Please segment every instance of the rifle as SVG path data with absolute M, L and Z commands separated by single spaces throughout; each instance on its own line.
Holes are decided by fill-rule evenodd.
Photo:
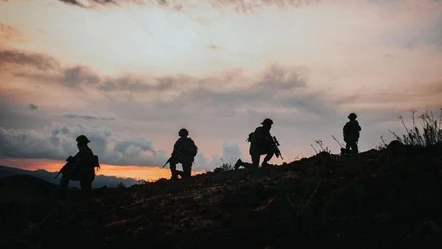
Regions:
M 340 142 L 334 137 L 336 136 L 331 135 L 334 140 L 338 143 L 341 148 L 344 148 Z
M 254 132 L 250 132 L 252 133 L 249 133 L 248 138 L 244 141 L 248 142 L 251 142 L 252 140 L 252 138 L 254 134 Z
M 162 167 L 163 168 L 169 163 L 171 163 L 169 162 L 180 154 L 182 153 L 180 152 L 177 153 L 169 158 L 167 161 Z
M 332 135 L 332 138 L 338 143 L 341 148 L 340 151 L 341 149 L 341 155 L 345 155 L 349 153 L 349 151 L 344 147 L 343 146 L 335 137 L 335 136 Z
M 62 167 L 54 178 L 55 179 L 57 178 L 60 173 L 64 173 L 65 170 L 66 172 L 66 170 L 71 164 L 72 163 L 74 162 L 74 158 L 71 156 L 69 156 L 66 160 L 67 163 Z
M 273 142 L 273 146 L 275 150 L 275 154 L 278 159 L 280 157 L 283 161 L 283 158 L 278 146 L 280 146 L 279 142 L 278 141 L 274 135 L 272 138 Z

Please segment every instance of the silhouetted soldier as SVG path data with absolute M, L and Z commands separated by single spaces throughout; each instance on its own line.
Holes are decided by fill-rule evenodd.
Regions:
M 181 175 L 182 178 L 191 178 L 191 170 L 194 159 L 198 151 L 198 147 L 196 146 L 194 142 L 188 135 L 189 134 L 187 129 L 184 128 L 179 131 L 178 135 L 181 137 L 175 142 L 173 151 L 171 155 L 170 163 L 171 175 L 172 173 L 171 180 L 178 180 L 178 175 Z M 183 172 L 176 170 L 176 164 L 181 163 L 183 168 Z
M 357 120 L 356 121 L 357 115 L 354 113 L 352 113 L 347 117 L 351 120 L 347 122 L 343 128 L 343 132 L 344 140 L 346 143 L 346 153 L 353 154 L 353 155 L 358 154 L 358 141 L 360 134 L 361 128 Z
M 89 141 L 87 137 L 83 135 L 79 135 L 76 139 L 79 152 L 73 157 L 70 156 L 67 160 L 67 164 L 59 171 L 63 174 L 60 181 L 60 185 L 62 190 L 62 196 L 64 197 L 70 181 L 80 181 L 80 185 L 82 190 L 86 192 L 90 191 L 92 187 L 91 185 L 95 178 L 95 167 L 100 167 L 99 165 L 98 158 L 92 151 L 88 146 Z
M 271 126 L 273 125 L 273 121 L 267 117 L 262 123 L 262 126 L 256 128 L 255 131 L 249 134 L 249 138 L 247 139 L 250 143 L 249 153 L 252 159 L 252 163 L 244 162 L 239 158 L 234 167 L 237 169 L 241 166 L 243 166 L 246 168 L 258 168 L 260 160 L 261 155 L 266 155 L 263 161 L 262 166 L 263 167 L 269 166 L 268 161 L 272 158 L 275 153 L 274 142 L 271 134 L 270 133 Z

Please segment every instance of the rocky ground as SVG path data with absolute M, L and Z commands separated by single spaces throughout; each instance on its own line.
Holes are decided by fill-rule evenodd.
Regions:
M 87 198 L 77 191 L 71 191 L 65 201 L 56 200 L 57 187 L 31 177 L 14 177 L 0 181 L 1 205 L 1 229 L 3 235 L 0 239 L 0 248 L 208 248 L 341 248 L 442 248 L 442 152 L 439 147 L 408 154 L 385 165 L 385 151 L 370 150 L 349 159 L 323 152 L 313 157 L 274 167 L 202 174 L 179 182 L 165 180 L 124 188 L 109 188 L 95 189 Z

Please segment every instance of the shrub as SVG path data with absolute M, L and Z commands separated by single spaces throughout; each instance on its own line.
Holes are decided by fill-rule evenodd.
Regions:
M 426 147 L 442 142 L 442 132 L 441 128 L 442 114 L 442 108 L 439 116 L 439 120 L 435 119 L 431 110 L 424 113 L 419 116 L 419 119 L 421 119 L 421 128 L 418 127 L 416 123 L 415 113 L 418 111 L 414 110 L 411 111 L 412 123 L 412 127 L 409 129 L 405 123 L 402 116 L 399 117 L 407 133 L 401 136 L 403 137 L 398 136 L 395 132 L 390 131 L 395 137 L 398 140 L 404 144 L 409 145 Z
M 222 172 L 232 170 L 235 168 L 231 165 L 233 164 L 228 163 L 224 163 L 219 167 L 215 168 L 213 172 Z

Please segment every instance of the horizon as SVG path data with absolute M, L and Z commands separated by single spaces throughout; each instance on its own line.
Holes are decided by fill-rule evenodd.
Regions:
M 382 143 L 381 136 L 388 142 L 395 138 L 389 131 L 404 135 L 405 129 L 398 117 L 403 116 L 407 125 L 411 126 L 410 111 L 417 110 L 416 116 L 431 110 L 439 121 L 442 101 L 442 2 L 427 0 L 418 1 L 394 0 L 381 2 L 373 0 L 356 1 L 247 1 L 235 0 L 227 2 L 216 0 L 137 1 L 125 0 L 109 3 L 93 0 L 45 0 L 36 2 L 18 0 L 0 2 L 0 164 L 25 169 L 60 169 L 68 156 L 77 154 L 75 137 L 84 133 L 91 141 L 88 146 L 100 157 L 101 171 L 119 177 L 138 176 L 142 179 L 170 178 L 169 166 L 160 169 L 170 156 L 179 129 L 186 127 L 199 149 L 193 168 L 194 174 L 219 167 L 224 162 L 233 163 L 239 158 L 250 163 L 248 136 L 267 116 L 275 121 L 270 133 L 278 138 L 284 160 L 274 157 L 269 163 L 280 164 L 316 154 L 311 145 L 320 149 L 314 140 L 319 140 L 334 153 L 339 153 L 340 147 L 331 134 L 343 144 L 342 129 L 350 112 L 355 112 L 362 127 L 359 151 L 367 151 Z

